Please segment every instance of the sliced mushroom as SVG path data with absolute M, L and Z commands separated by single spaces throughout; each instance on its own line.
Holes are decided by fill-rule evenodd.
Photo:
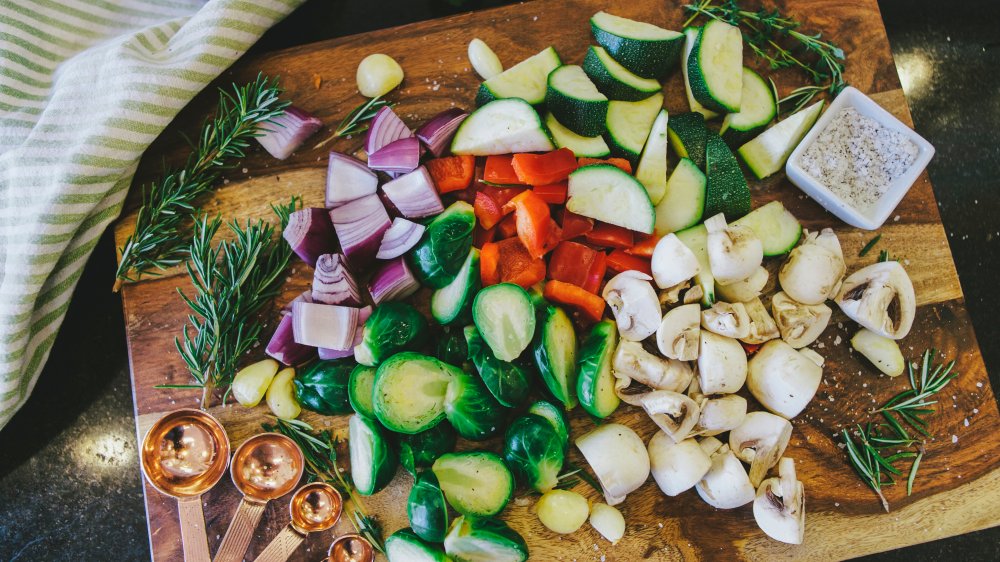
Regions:
M 698 303 L 703 299 L 704 295 L 704 288 L 700 285 L 695 285 L 686 291 L 683 296 L 682 300 L 683 304 L 687 304 Z
M 708 231 L 706 244 L 710 267 L 713 275 L 717 282 L 724 285 L 736 283 L 750 277 L 761 265 L 763 258 L 763 249 L 761 241 L 750 228 L 742 225 L 727 225 L 724 216 L 720 213 L 706 220 L 704 224 Z
M 804 304 L 820 304 L 836 295 L 846 270 L 843 254 L 837 236 L 832 229 L 826 228 L 820 233 L 807 233 L 802 243 L 791 251 L 788 258 L 779 271 L 778 277 L 782 290 L 795 300 Z
M 662 306 L 671 306 L 680 302 L 682 292 L 691 287 L 691 281 L 685 281 L 663 290 L 659 293 L 659 301 Z
M 617 275 L 607 282 L 602 295 L 612 309 L 622 338 L 633 341 L 640 341 L 655 333 L 661 322 L 661 315 L 659 302 L 655 291 L 649 281 L 653 278 L 641 272 L 629 270 Z
M 762 303 L 759 298 L 756 297 L 743 303 L 745 309 L 750 320 L 748 336 L 739 339 L 744 342 L 750 344 L 762 344 L 768 341 L 779 337 L 780 334 L 776 323 Z
M 694 253 L 674 234 L 670 233 L 660 239 L 654 249 L 651 259 L 651 269 L 653 278 L 658 287 L 666 289 L 677 285 L 692 278 L 701 271 L 700 265 Z
M 648 443 L 647 450 L 650 460 L 650 470 L 657 484 L 663 493 L 668 496 L 675 496 L 693 487 L 698 481 L 702 479 L 711 467 L 710 454 L 704 451 L 697 441 L 693 439 L 686 439 L 680 442 L 675 442 L 662 431 L 658 431 Z
M 668 358 L 683 361 L 693 361 L 698 358 L 700 327 L 701 313 L 699 304 L 686 304 L 673 309 L 664 314 L 662 321 L 656 332 L 656 338 L 657 346 L 661 354 Z
M 613 358 L 614 375 L 619 379 L 616 383 L 616 391 L 628 387 L 632 380 L 655 390 L 668 390 L 676 392 L 681 392 L 689 386 L 691 381 L 694 377 L 693 371 L 687 363 L 671 359 L 664 359 L 646 351 L 640 343 L 624 340 L 619 343 Z
M 821 335 L 828 325 L 833 311 L 825 304 L 807 305 L 797 302 L 783 292 L 778 292 L 772 297 L 771 306 L 772 314 L 782 339 L 794 348 L 801 348 L 811 344 Z
M 638 403 L 663 432 L 676 442 L 680 442 L 688 437 L 700 417 L 700 410 L 697 403 L 686 395 L 675 392 L 662 390 L 657 390 L 637 396 Z
M 698 359 L 698 380 L 701 391 L 706 394 L 729 394 L 737 392 L 746 382 L 747 374 L 747 359 L 744 349 L 737 340 L 715 334 L 703 329 L 700 333 L 700 353 Z
M 703 328 L 719 335 L 741 340 L 749 335 L 750 319 L 743 303 L 728 303 L 719 301 L 710 308 L 702 311 L 701 319 Z
M 745 398 L 736 394 L 731 394 L 710 399 L 706 397 L 699 401 L 700 413 L 699 419 L 693 430 L 693 435 L 700 435 L 711 436 L 732 430 L 742 424 L 747 414 L 747 402 Z
M 749 477 L 752 484 L 757 487 L 764 478 L 768 470 L 777 464 L 788 445 L 792 430 L 790 422 L 784 418 L 767 412 L 759 411 L 747 414 L 742 424 L 731 431 L 729 437 L 729 447 L 739 459 L 750 464 Z
M 746 302 L 758 297 L 766 286 L 769 278 L 769 274 L 767 269 L 763 267 L 758 267 L 749 277 L 731 284 L 716 284 L 716 294 L 722 300 L 728 302 Z
M 767 410 L 791 420 L 804 409 L 818 389 L 822 376 L 822 367 L 816 364 L 812 359 L 781 340 L 773 340 L 764 344 L 749 362 L 747 383 L 751 393 Z
M 903 267 L 896 261 L 874 263 L 851 274 L 844 282 L 836 301 L 845 314 L 863 327 L 879 335 L 896 340 L 903 338 L 910 332 L 914 318 L 916 303 L 912 282 Z
M 797 480 L 793 460 L 787 457 L 781 459 L 778 465 L 779 477 L 764 480 L 757 491 L 753 506 L 754 517 L 760 529 L 773 539 L 790 544 L 801 544 L 804 538 L 805 518 L 805 499 L 804 488 L 801 482 Z
M 724 445 L 720 440 L 713 436 L 708 436 L 698 440 L 699 446 L 707 455 L 711 456 Z
M 712 466 L 695 487 L 700 497 L 709 504 L 719 509 L 731 509 L 750 503 L 755 498 L 755 491 L 742 464 L 730 449 L 728 445 L 724 445 L 711 455 Z

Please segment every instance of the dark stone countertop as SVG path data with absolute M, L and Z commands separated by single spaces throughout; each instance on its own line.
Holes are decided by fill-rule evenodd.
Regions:
M 111 291 L 115 257 L 110 233 L 101 240 L 84 273 L 48 363 L 29 402 L 0 435 L 0 560 L 149 560 L 149 551 L 137 456 L 121 302 Z M 1000 326 L 990 321 L 1000 316 L 1000 300 L 989 296 L 1000 270 L 1000 200 L 995 191 L 1000 168 L 1000 4 L 992 0 L 945 2 L 930 0 L 884 0 L 880 3 L 899 72 L 918 132 L 936 146 L 938 152 L 929 169 L 968 304 L 994 388 L 998 386 L 1000 355 Z M 441 16 L 458 11 L 447 0 L 391 1 L 373 19 L 370 2 L 312 0 L 261 39 L 257 52 Z M 868 557 L 872 560 L 1000 560 L 1000 528 L 988 530 Z M 465 8 L 478 8 L 507 3 L 502 1 L 470 0 Z

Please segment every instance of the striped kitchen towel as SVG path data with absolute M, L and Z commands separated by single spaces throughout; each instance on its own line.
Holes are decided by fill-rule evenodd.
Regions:
M 45 362 L 86 261 L 103 231 L 118 215 L 142 153 L 189 100 L 245 52 L 271 26 L 285 17 L 304 0 L 0 0 L 0 429 L 28 397 Z

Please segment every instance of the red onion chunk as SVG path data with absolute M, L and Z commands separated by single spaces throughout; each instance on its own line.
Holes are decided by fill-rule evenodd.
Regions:
M 420 287 L 419 283 L 414 276 L 403 258 L 399 257 L 384 264 L 373 276 L 368 286 L 371 297 L 376 305 L 392 300 L 401 300 L 415 293 Z
M 329 157 L 325 199 L 327 208 L 337 208 L 347 203 L 376 193 L 378 186 L 378 176 L 369 169 L 365 163 L 350 156 L 332 151 Z
M 293 321 L 293 334 L 295 343 L 309 346 L 336 349 L 345 349 L 352 345 L 354 340 L 359 309 L 350 307 L 312 303 L 298 302 L 293 305 L 292 317 Z
M 430 151 L 436 157 L 440 157 L 448 150 L 451 140 L 460 124 L 468 116 L 465 112 L 457 108 L 450 108 L 436 115 L 417 129 L 416 136 Z
M 369 153 L 368 160 L 368 167 L 372 169 L 387 172 L 411 172 L 419 166 L 421 151 L 420 141 L 414 137 L 408 137 L 392 142 L 373 153 Z
M 364 271 L 374 260 L 384 234 L 391 224 L 389 217 L 377 194 L 372 194 L 331 210 L 330 215 L 343 252 L 353 271 Z
M 411 218 L 420 218 L 440 214 L 444 208 L 432 178 L 424 166 L 421 166 L 414 171 L 384 184 L 382 189 L 385 194 L 404 217 Z
M 414 136 L 412 132 L 390 107 L 384 106 L 373 117 L 368 130 L 365 141 L 365 150 L 369 155 L 376 152 L 385 146 L 400 139 Z
M 282 317 L 275 331 L 266 348 L 266 354 L 287 366 L 291 366 L 303 363 L 314 355 L 317 350 L 313 347 L 296 343 L 294 339 L 293 322 L 293 317 L 289 314 Z
M 383 260 L 389 260 L 400 256 L 417 244 L 425 230 L 425 226 L 397 216 L 384 235 L 376 257 Z
M 361 305 L 361 296 L 354 278 L 348 268 L 346 258 L 341 254 L 324 254 L 318 258 L 315 267 L 311 295 L 313 302 L 324 304 L 350 306 L 356 307 Z
M 288 224 L 284 229 L 282 235 L 297 255 L 305 262 L 314 266 L 319 256 L 334 251 L 336 238 L 330 217 L 326 209 L 318 208 L 307 208 L 290 213 Z
M 339 350 L 323 348 L 318 349 L 319 358 L 324 360 L 337 359 L 348 357 L 352 357 L 354 353 L 354 347 L 361 344 L 363 337 L 363 330 L 364 324 L 371 314 L 373 309 L 369 306 L 359 309 L 358 318 L 354 341 L 350 349 L 344 350 Z
M 295 303 L 300 302 L 313 303 L 311 290 L 307 290 L 302 293 L 289 302 L 284 305 L 280 311 L 281 316 L 290 316 Z
M 260 125 L 257 130 L 257 140 L 265 150 L 275 158 L 283 160 L 290 156 L 309 137 L 321 128 L 323 124 L 318 118 L 295 106 L 288 106 L 282 115 Z

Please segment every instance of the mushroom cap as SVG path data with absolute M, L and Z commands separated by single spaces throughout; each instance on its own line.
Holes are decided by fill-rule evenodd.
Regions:
M 819 235 L 814 232 L 807 234 L 802 244 L 793 249 L 779 271 L 778 278 L 782 290 L 795 300 L 804 304 L 821 304 L 836 294 L 846 270 L 846 266 L 837 236 L 831 229 L 826 229 Z
M 701 268 L 696 256 L 675 234 L 670 233 L 660 239 L 655 246 L 651 259 L 650 265 L 653 279 L 659 288 L 667 289 L 689 280 L 699 273 Z
M 845 280 L 835 301 L 847 316 L 865 328 L 879 335 L 896 340 L 903 338 L 909 333 L 915 316 L 916 302 L 912 283 L 904 268 L 897 261 L 887 261 L 873 264 L 854 272 Z
M 717 296 L 722 300 L 728 302 L 746 302 L 759 296 L 767 284 L 769 277 L 769 271 L 764 267 L 760 265 L 748 278 L 729 284 L 717 284 L 715 288 Z
M 763 259 L 763 249 L 762 242 L 748 226 L 732 224 L 727 225 L 723 216 L 719 214 L 707 219 L 704 224 L 708 230 L 706 248 L 713 276 L 720 284 L 730 284 L 749 278 L 761 264 Z
M 701 414 L 693 431 L 698 435 L 716 435 L 734 429 L 742 424 L 747 414 L 747 400 L 738 394 L 729 394 L 720 397 L 712 398 L 705 398 L 700 401 Z
M 743 304 L 750 321 L 748 333 L 747 337 L 739 338 L 744 342 L 750 344 L 762 344 L 768 341 L 779 337 L 780 333 L 774 320 L 757 296 Z
M 684 361 L 695 361 L 698 357 L 699 351 L 701 308 L 699 304 L 688 304 L 671 309 L 664 315 L 656 333 L 657 346 L 661 354 L 672 359 Z
M 677 443 L 662 431 L 658 431 L 651 439 L 648 444 L 647 449 L 650 460 L 650 470 L 654 479 L 662 492 L 668 496 L 675 496 L 695 486 L 698 481 L 702 479 L 711 467 L 711 460 L 709 454 L 704 451 L 697 441 L 689 438 Z
M 727 445 L 723 445 L 711 457 L 712 464 L 710 469 L 695 487 L 700 497 L 709 504 L 719 509 L 730 509 L 742 506 L 753 501 L 755 496 L 755 491 L 742 464 L 732 452 Z
M 805 496 L 803 484 L 796 479 L 793 459 L 781 458 L 779 465 L 779 477 L 764 480 L 757 490 L 753 505 L 753 513 L 758 526 L 772 539 L 791 544 L 801 544 L 804 538 L 805 522 Z
M 677 392 L 658 390 L 640 395 L 638 403 L 663 432 L 676 442 L 680 442 L 688 437 L 700 417 L 700 407 L 695 401 L 686 395 Z
M 631 379 L 654 390 L 668 390 L 678 392 L 684 391 L 690 384 L 694 376 L 693 370 L 687 363 L 671 359 L 666 359 L 647 352 L 640 343 L 624 340 L 618 343 L 613 359 L 614 375 L 620 379 L 628 379 L 622 384 L 616 383 L 616 390 L 627 388 Z
M 792 426 L 788 420 L 768 412 L 758 411 L 747 414 L 742 423 L 729 433 L 729 447 L 739 459 L 750 464 L 749 476 L 752 484 L 759 485 L 769 469 L 776 465 L 787 447 L 792 431 Z
M 702 311 L 702 327 L 716 334 L 736 339 L 741 339 L 747 337 L 750 331 L 750 319 L 743 303 L 728 303 L 719 301 L 710 308 Z
M 806 407 L 817 391 L 822 378 L 822 368 L 809 358 L 781 340 L 771 340 L 763 345 L 749 362 L 747 384 L 751 393 L 766 409 L 787 419 L 792 419 Z
M 747 358 L 744 349 L 737 340 L 719 335 L 706 330 L 700 330 L 700 353 L 698 359 L 698 378 L 701 392 L 707 395 L 716 394 L 728 394 L 737 392 L 743 386 L 747 379 Z
M 608 281 L 602 293 L 603 297 L 611 308 L 614 315 L 622 338 L 631 341 L 641 341 L 655 333 L 661 322 L 661 313 L 658 298 L 654 289 L 650 283 L 651 277 L 641 272 L 629 270 L 620 273 Z
M 796 349 L 804 347 L 814 342 L 825 330 L 832 316 L 832 310 L 825 304 L 806 305 L 796 301 L 783 292 L 778 292 L 772 297 L 771 304 L 772 314 L 782 339 Z

